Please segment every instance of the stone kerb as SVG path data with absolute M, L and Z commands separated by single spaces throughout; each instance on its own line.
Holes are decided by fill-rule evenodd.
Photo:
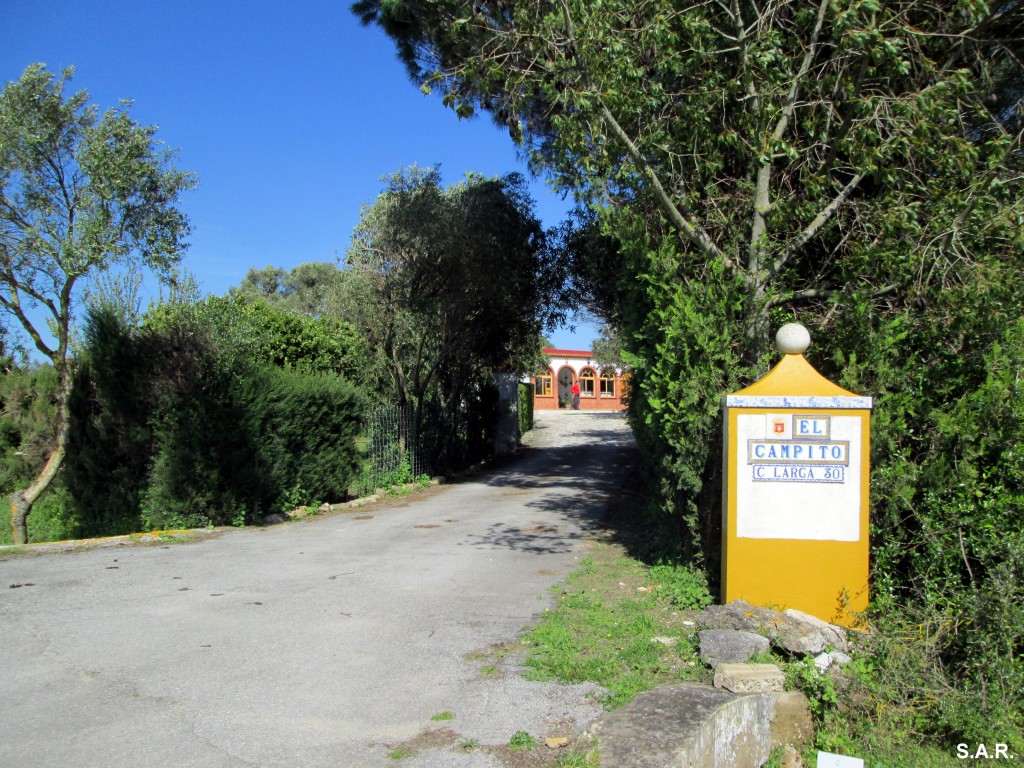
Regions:
M 601 767 L 606 768 L 627 766 L 635 768 L 760 768 L 768 759 L 772 745 L 771 724 L 774 717 L 775 700 L 772 694 L 739 695 L 694 683 L 683 683 L 660 687 L 640 694 L 627 706 L 602 716 L 589 727 L 586 735 L 598 738 L 601 744 Z

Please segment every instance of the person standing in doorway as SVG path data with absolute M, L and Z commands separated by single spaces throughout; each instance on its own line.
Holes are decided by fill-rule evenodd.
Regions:
M 578 379 L 575 379 L 571 387 L 572 403 L 572 410 L 580 410 L 580 396 L 581 390 Z

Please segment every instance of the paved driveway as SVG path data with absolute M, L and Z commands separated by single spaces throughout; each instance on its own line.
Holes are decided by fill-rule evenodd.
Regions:
M 0 561 L 0 765 L 28 768 L 101 768 L 395 766 L 389 755 L 398 745 L 412 753 L 401 766 L 499 766 L 499 755 L 484 747 L 504 744 L 519 729 L 538 737 L 576 732 L 599 713 L 584 687 L 527 682 L 501 650 L 550 603 L 548 588 L 564 579 L 581 556 L 581 539 L 602 509 L 606 492 L 617 488 L 634 444 L 621 416 L 610 414 L 542 412 L 524 458 L 505 468 L 410 499 L 388 501 L 349 513 L 263 529 L 228 531 L 216 538 L 191 544 L 125 547 L 13 557 Z M 476 740 L 482 747 L 468 752 L 456 747 L 463 740 Z M 430 720 L 443 711 L 455 714 L 448 722 Z

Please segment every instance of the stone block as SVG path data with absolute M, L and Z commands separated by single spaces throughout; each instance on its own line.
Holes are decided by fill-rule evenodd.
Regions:
M 813 655 L 820 654 L 826 647 L 827 643 L 821 632 L 813 628 L 797 626 L 782 632 L 774 638 L 774 643 L 782 649 L 792 654 Z
M 775 716 L 771 724 L 771 745 L 772 749 L 785 745 L 800 746 L 810 741 L 814 734 L 814 727 L 807 697 L 800 691 L 784 691 L 774 693 L 775 705 Z
M 703 661 L 710 666 L 715 667 L 723 663 L 746 663 L 754 656 L 768 651 L 770 644 L 768 639 L 760 635 L 745 631 L 722 629 L 713 629 L 699 632 L 700 648 L 700 656 Z
M 784 690 L 785 675 L 778 666 L 771 664 L 721 664 L 717 667 L 714 679 L 714 686 L 735 693 L 771 693 Z
M 587 730 L 586 735 L 601 740 L 601 768 L 759 768 L 767 761 L 770 751 L 770 722 L 774 713 L 774 698 L 768 694 L 738 695 L 695 683 L 664 686 L 641 693 L 627 706 L 601 716 Z
M 850 648 L 847 632 L 844 628 L 827 622 L 815 616 L 793 609 L 787 609 L 782 614 L 796 621 L 813 627 L 821 633 L 827 645 L 844 652 L 848 652 Z

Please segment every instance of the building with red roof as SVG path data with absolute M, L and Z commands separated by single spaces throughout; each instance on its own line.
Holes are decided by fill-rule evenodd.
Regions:
M 629 375 L 627 370 L 611 367 L 601 368 L 593 358 L 592 351 L 547 348 L 542 351 L 551 359 L 548 369 L 537 373 L 530 380 L 534 387 L 534 410 L 547 410 L 571 407 L 573 396 L 572 391 L 574 383 L 579 385 L 579 410 L 625 410 Z

